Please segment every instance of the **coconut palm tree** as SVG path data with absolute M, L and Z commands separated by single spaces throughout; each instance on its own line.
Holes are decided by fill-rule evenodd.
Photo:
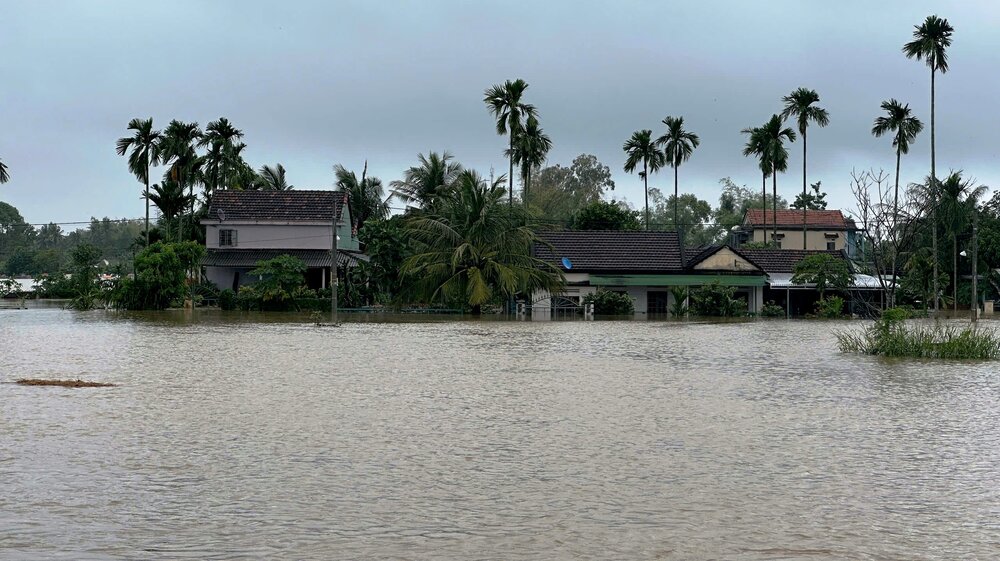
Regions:
M 7 166 L 3 162 L 0 158 L 0 184 L 7 183 L 9 180 L 9 170 Z
M 974 186 L 974 179 L 963 179 L 961 171 L 953 171 L 945 178 L 938 182 L 939 208 L 939 215 L 952 241 L 953 272 L 952 276 L 953 302 L 953 308 L 957 313 L 957 288 L 959 280 L 958 271 L 958 238 L 960 234 L 968 224 L 971 213 L 975 211 L 975 204 L 988 190 L 986 186 Z
M 661 121 L 667 128 L 667 132 L 656 140 L 656 144 L 664 149 L 664 160 L 666 164 L 674 169 L 675 188 L 674 205 L 674 222 L 675 228 L 679 228 L 678 215 L 678 169 L 682 162 L 687 161 L 700 143 L 699 136 L 683 129 L 683 117 L 674 117 L 668 116 Z
M 624 143 L 623 148 L 627 155 L 626 161 L 623 168 L 626 173 L 633 173 L 641 162 L 643 170 L 639 173 L 644 182 L 645 204 L 645 227 L 648 232 L 650 228 L 650 217 L 648 197 L 648 174 L 657 172 L 664 164 L 665 155 L 657 147 L 652 138 L 652 130 L 644 129 L 639 131 L 635 131 L 629 139 Z
M 943 74 L 948 71 L 947 49 L 951 44 L 954 30 L 947 20 L 930 14 L 920 26 L 914 26 L 913 39 L 902 47 L 902 51 L 907 58 L 919 60 L 924 60 L 930 69 L 931 105 L 930 130 L 931 154 L 931 182 L 936 182 L 935 117 L 935 78 L 937 70 Z M 934 310 L 938 310 L 938 299 L 937 228 L 935 215 L 935 223 L 932 235 L 932 249 L 934 261 Z M 932 188 L 932 194 L 938 190 Z
M 186 123 L 176 120 L 172 120 L 163 132 L 160 147 L 160 156 L 162 161 L 169 166 L 167 173 L 169 178 L 178 183 L 182 189 L 187 186 L 190 190 L 190 201 L 192 212 L 194 208 L 194 186 L 201 174 L 202 160 L 195 151 L 195 147 L 203 135 L 197 122 Z
M 810 121 L 821 127 L 827 126 L 829 122 L 829 114 L 826 110 L 816 105 L 820 100 L 818 93 L 814 90 L 800 87 L 783 98 L 784 106 L 781 116 L 784 121 L 795 115 L 802 139 L 803 151 L 803 201 L 807 195 L 807 129 Z M 803 249 L 807 249 L 807 243 L 806 239 L 807 233 L 806 224 L 807 208 L 803 205 Z
M 274 167 L 266 165 L 262 166 L 257 174 L 257 181 L 254 186 L 261 190 L 269 190 L 282 191 L 293 190 L 294 186 L 287 183 L 286 176 L 286 171 L 282 164 L 279 163 Z
M 390 214 L 387 200 L 384 196 L 382 182 L 378 177 L 367 177 L 367 161 L 360 181 L 353 171 L 349 171 L 343 166 L 339 164 L 334 167 L 335 179 L 335 185 L 339 191 L 348 192 L 348 202 L 352 218 L 354 222 L 353 226 L 359 229 L 370 219 L 382 220 Z
M 160 211 L 163 222 L 162 229 L 165 234 L 165 238 L 169 239 L 170 225 L 177 220 L 194 201 L 192 196 L 185 194 L 183 184 L 169 177 L 169 171 L 160 183 L 152 186 L 149 199 Z M 180 225 L 178 221 L 178 240 L 180 237 Z
M 414 203 L 422 207 L 429 207 L 444 189 L 452 184 L 463 170 L 460 163 L 453 161 L 454 157 L 447 151 L 439 153 L 431 151 L 426 157 L 422 154 L 418 155 L 419 165 L 411 167 L 405 171 L 403 180 L 394 180 L 389 184 L 393 195 L 408 203 Z
M 772 196 L 773 240 L 777 235 L 777 200 L 776 179 L 778 172 L 783 172 L 787 170 L 788 160 L 788 152 L 784 145 L 784 141 L 794 142 L 796 138 L 795 132 L 790 128 L 782 128 L 783 122 L 779 115 L 775 114 L 761 127 L 760 132 L 762 136 L 763 149 L 771 168 L 772 190 Z
M 496 118 L 496 130 L 498 135 L 508 135 L 509 139 L 508 155 L 509 153 L 509 205 L 512 205 L 513 197 L 513 152 L 516 138 L 523 128 L 523 120 L 533 116 L 537 117 L 537 112 L 535 107 L 522 101 L 523 96 L 528 85 L 523 79 L 517 79 L 513 81 L 507 80 L 503 85 L 494 85 L 484 92 L 484 100 L 490 112 Z
M 762 174 L 762 191 L 761 208 L 766 218 L 766 179 L 770 176 L 772 167 L 770 163 L 769 156 L 766 150 L 766 143 L 763 131 L 763 127 L 750 127 L 742 130 L 741 133 L 749 136 L 743 150 L 744 157 L 754 156 L 758 158 L 759 168 Z M 764 230 L 764 242 L 767 243 L 766 228 Z
M 408 217 L 404 223 L 407 234 L 416 246 L 415 253 L 404 262 L 401 273 L 413 279 L 408 285 L 413 292 L 410 296 L 423 301 L 461 304 L 470 307 L 473 314 L 479 315 L 484 304 L 511 298 L 517 294 L 529 294 L 537 290 L 560 291 L 565 283 L 560 269 L 531 255 L 530 248 L 537 238 L 533 230 L 527 226 L 525 208 L 501 204 L 505 190 L 500 180 L 490 184 L 473 171 L 463 171 L 452 187 L 441 195 L 437 203 L 425 211 Z
M 516 137 L 513 149 L 507 153 L 520 168 L 523 187 L 523 203 L 527 209 L 532 170 L 539 167 L 545 162 L 547 154 L 552 149 L 552 142 L 549 136 L 539 126 L 536 116 L 532 115 L 527 118 L 524 130 Z
M 149 243 L 149 170 L 152 165 L 158 165 L 160 161 L 160 144 L 162 138 L 160 132 L 153 129 L 152 118 L 145 119 L 133 118 L 128 125 L 127 130 L 133 131 L 132 135 L 118 139 L 116 146 L 117 154 L 123 156 L 131 149 L 128 155 L 128 164 L 129 170 L 138 180 L 144 184 L 145 214 L 145 240 L 147 247 Z

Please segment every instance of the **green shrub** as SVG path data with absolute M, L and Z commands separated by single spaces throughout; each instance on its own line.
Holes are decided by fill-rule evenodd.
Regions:
M 219 307 L 223 310 L 235 310 L 237 307 L 237 293 L 233 290 L 228 288 L 223 290 L 219 293 Z
M 957 359 L 976 359 L 983 360 L 1000 358 L 1000 333 L 993 329 L 970 326 L 962 328 L 937 324 L 931 327 L 916 326 L 906 327 L 906 310 L 894 308 L 885 311 L 880 319 L 860 332 L 836 333 L 840 351 L 890 357 Z
M 819 300 L 816 305 L 816 314 L 818 317 L 832 319 L 841 317 L 843 313 L 844 303 L 844 299 L 837 296 L 831 296 L 824 299 Z
M 728 286 L 722 286 L 718 281 L 702 286 L 691 294 L 691 307 L 695 314 L 703 316 L 724 317 L 734 317 L 745 314 L 744 301 L 734 298 L 736 288 Z
M 763 317 L 785 317 L 786 313 L 785 309 L 779 305 L 776 304 L 772 301 L 770 301 L 761 308 L 760 315 Z
M 587 295 L 583 300 L 584 304 L 594 303 L 594 315 L 630 315 L 634 313 L 634 301 L 626 294 L 599 289 L 597 292 Z
M 687 315 L 689 308 L 686 304 L 690 288 L 682 286 L 675 286 L 670 289 L 673 300 L 670 307 L 670 313 L 672 317 L 677 318 Z

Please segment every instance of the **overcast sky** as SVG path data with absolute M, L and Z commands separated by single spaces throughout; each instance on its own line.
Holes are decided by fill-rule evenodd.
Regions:
M 622 144 L 635 129 L 651 128 L 659 135 L 665 115 L 681 115 L 703 143 L 680 171 L 681 189 L 717 203 L 719 179 L 726 176 L 756 189 L 760 180 L 755 163 L 741 155 L 743 127 L 756 126 L 781 109 L 780 97 L 801 86 L 817 89 L 832 118 L 829 127 L 809 132 L 810 181 L 822 180 L 832 207 L 852 207 L 848 178 L 852 168 L 895 166 L 889 138 L 873 139 L 869 132 L 882 100 L 894 97 L 910 104 L 928 127 L 903 162 L 903 181 L 917 181 L 929 171 L 929 69 L 899 52 L 917 24 L 932 12 L 947 18 L 956 30 L 950 54 L 951 71 L 937 80 L 938 170 L 963 169 L 989 186 L 1000 186 L 1000 109 L 994 101 L 1000 82 L 1000 2 L 848 1 L 546 2 L 324 1 L 97 1 L 61 2 L 0 0 L 0 157 L 10 168 L 11 182 L 0 187 L 0 199 L 18 207 L 29 223 L 83 221 L 92 216 L 141 217 L 141 188 L 113 147 L 132 117 L 152 117 L 158 129 L 174 118 L 203 124 L 224 115 L 245 132 L 246 158 L 255 167 L 282 162 L 296 188 L 330 188 L 334 163 L 359 170 L 367 158 L 370 172 L 389 182 L 414 163 L 418 152 L 449 150 L 467 167 L 504 172 L 506 139 L 495 134 L 494 123 L 482 101 L 484 88 L 507 79 L 524 78 L 530 85 L 525 99 L 539 108 L 541 125 L 555 142 L 548 163 L 568 165 L 577 154 L 593 153 L 615 173 L 616 197 L 642 203 L 641 180 L 622 171 Z M 792 145 L 789 173 L 779 177 L 779 192 L 790 199 L 801 189 L 801 145 Z M 660 173 L 652 183 L 673 188 L 670 173 Z

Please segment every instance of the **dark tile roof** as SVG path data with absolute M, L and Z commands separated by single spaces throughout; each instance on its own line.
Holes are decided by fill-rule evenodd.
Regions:
M 753 249 L 737 248 L 733 250 L 747 259 L 767 273 L 793 273 L 796 265 L 808 256 L 816 254 L 828 254 L 837 258 L 846 260 L 842 252 L 838 251 L 803 250 L 781 249 Z
M 255 267 L 258 261 L 272 259 L 281 255 L 290 255 L 304 261 L 308 267 L 329 267 L 332 262 L 330 250 L 291 249 L 213 249 L 209 248 L 201 263 L 204 266 L 235 267 Z M 357 265 L 358 261 L 366 261 L 370 259 L 365 255 L 360 253 L 341 250 L 338 254 L 338 267 L 352 267 Z
M 746 213 L 743 224 L 756 227 L 771 225 L 775 215 L 777 219 L 778 228 L 787 227 L 796 227 L 801 228 L 803 224 L 803 211 L 794 209 L 778 210 L 776 214 L 769 208 L 766 212 L 759 209 L 749 209 Z M 822 228 L 843 230 L 853 228 L 853 222 L 850 226 L 840 210 L 807 210 L 805 220 L 807 228 Z
M 227 221 L 238 222 L 242 221 L 317 222 L 331 222 L 334 203 L 336 205 L 339 219 L 347 194 L 333 191 L 303 190 L 279 191 L 256 191 L 224 190 L 214 193 L 206 220 L 211 221 Z
M 561 262 L 564 257 L 570 259 L 573 272 L 678 272 L 682 271 L 678 235 L 674 232 L 573 231 L 548 231 L 538 233 L 544 243 L 535 243 L 534 254 L 539 258 L 557 265 L 560 269 L 565 270 Z

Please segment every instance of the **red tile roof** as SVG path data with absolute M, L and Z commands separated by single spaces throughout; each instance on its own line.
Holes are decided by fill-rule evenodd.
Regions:
M 806 226 L 812 228 L 835 229 L 845 230 L 851 227 L 840 210 L 807 210 L 805 217 Z M 778 210 L 776 214 L 778 227 L 796 227 L 801 228 L 803 224 L 803 210 L 789 209 L 787 210 Z M 760 209 L 749 209 L 744 218 L 744 225 L 755 226 L 768 226 L 773 223 L 775 214 L 769 209 L 765 212 Z
M 210 221 L 218 220 L 236 222 L 240 221 L 321 222 L 328 222 L 332 220 L 334 206 L 336 206 L 339 219 L 347 194 L 340 192 L 312 190 L 266 191 L 221 190 L 214 193 L 206 219 Z

